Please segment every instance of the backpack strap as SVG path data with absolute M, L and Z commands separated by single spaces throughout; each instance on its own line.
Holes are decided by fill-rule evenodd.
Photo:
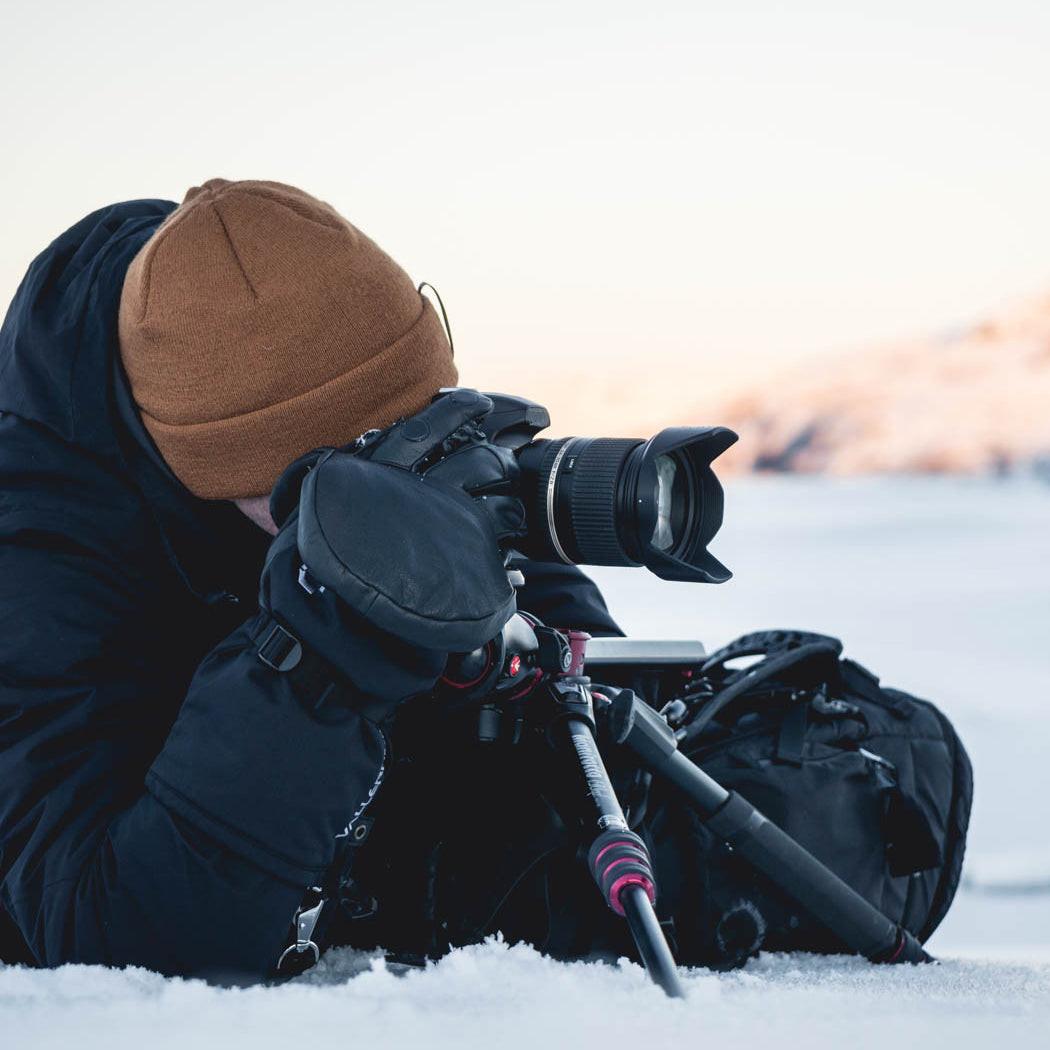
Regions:
M 778 762 L 801 767 L 806 733 L 808 725 L 808 703 L 796 703 L 788 711 L 782 722 L 777 739 L 775 757 Z
M 840 664 L 840 675 L 844 686 L 861 697 L 886 709 L 896 718 L 903 721 L 910 719 L 914 711 L 914 701 L 906 694 L 881 686 L 879 678 L 864 666 L 849 658 L 844 658 Z
M 782 629 L 773 629 L 746 634 L 740 637 L 713 653 L 702 666 L 702 672 L 706 674 L 721 668 L 732 659 L 756 655 L 771 656 L 796 650 L 804 646 L 820 643 L 834 651 L 836 656 L 841 655 L 843 644 L 839 639 L 813 632 Z
M 684 744 L 700 735 L 720 711 L 737 698 L 776 677 L 811 660 L 823 660 L 836 664 L 843 645 L 838 639 L 805 632 L 769 631 L 745 636 L 716 652 L 701 668 L 704 674 L 722 667 L 730 660 L 738 657 L 767 653 L 765 658 L 742 671 L 721 690 L 713 695 L 690 723 L 681 732 L 679 743 Z M 790 644 L 784 641 L 790 635 Z
M 896 766 L 885 758 L 863 748 L 856 749 L 868 764 L 872 780 L 879 792 L 882 804 L 881 827 L 889 873 L 896 878 L 940 866 L 943 858 L 940 845 L 927 817 L 919 803 L 902 788 Z

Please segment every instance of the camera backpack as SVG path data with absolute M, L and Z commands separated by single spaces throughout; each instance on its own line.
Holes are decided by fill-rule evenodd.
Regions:
M 665 710 L 673 723 L 678 718 L 679 748 L 727 789 L 737 791 L 891 919 L 925 942 L 946 914 L 959 883 L 972 797 L 972 767 L 950 722 L 932 703 L 882 685 L 876 675 L 843 654 L 839 639 L 805 632 L 778 630 L 748 634 L 713 654 L 689 683 L 677 709 Z M 757 949 L 835 952 L 843 948 L 815 918 L 803 912 L 710 832 L 691 810 L 677 803 L 669 786 L 653 782 L 644 823 L 661 878 L 662 914 L 672 915 L 680 962 L 735 966 Z M 752 662 L 734 668 L 743 657 Z
M 677 731 L 680 749 L 728 790 L 741 794 L 887 916 L 924 941 L 942 920 L 958 887 L 972 794 L 970 761 L 948 720 L 930 703 L 881 685 L 874 675 L 843 655 L 838 639 L 794 631 L 767 631 L 740 638 L 698 665 L 695 657 L 589 667 L 597 691 L 628 687 L 663 712 Z M 400 726 L 384 793 L 376 800 L 373 829 L 355 862 L 340 906 L 345 918 L 333 942 L 385 947 L 396 959 L 431 957 L 497 933 L 512 941 L 525 941 L 558 958 L 630 955 L 633 949 L 623 922 L 604 905 L 581 858 L 577 814 L 564 802 L 575 797 L 577 786 L 563 783 L 548 745 L 463 748 L 476 714 L 441 711 Z M 741 964 L 757 950 L 843 952 L 833 935 L 715 836 L 670 784 L 643 771 L 633 755 L 610 746 L 602 749 L 630 824 L 649 844 L 659 882 L 657 912 L 680 963 L 728 968 Z M 733 665 L 744 656 L 753 660 L 745 669 Z

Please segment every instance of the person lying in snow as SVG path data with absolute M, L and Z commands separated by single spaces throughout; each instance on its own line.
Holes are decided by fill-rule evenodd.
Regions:
M 329 604 L 306 606 L 290 530 L 271 547 L 270 491 L 289 463 L 315 447 L 338 446 L 418 412 L 458 377 L 449 343 L 434 309 L 395 262 L 329 206 L 297 189 L 271 182 L 211 180 L 188 192 L 182 204 L 142 199 L 100 209 L 62 235 L 34 261 L 11 306 L 0 337 L 0 829 L 0 960 L 51 966 L 69 962 L 144 966 L 165 973 L 247 981 L 271 975 L 310 888 L 327 884 L 344 857 L 348 825 L 367 806 L 390 759 L 383 731 L 400 700 L 431 689 L 444 667 L 444 654 L 416 651 Z M 519 600 L 540 617 L 606 634 L 618 632 L 595 586 L 572 566 L 535 565 Z M 308 709 L 325 683 L 293 683 L 259 659 L 273 623 L 292 624 L 330 669 L 345 717 L 321 720 Z M 441 537 L 464 565 L 481 556 L 479 533 Z M 422 500 L 417 528 L 429 527 Z
M 532 747 L 480 744 L 478 710 L 450 697 L 448 653 L 472 651 L 497 635 L 517 607 L 555 627 L 619 635 L 597 588 L 572 565 L 526 562 L 516 601 L 500 555 L 525 529 L 516 459 L 473 427 L 493 403 L 472 390 L 434 396 L 458 381 L 450 344 L 433 308 L 389 257 L 327 205 L 287 185 L 214 179 L 189 191 L 182 205 L 146 199 L 100 209 L 62 235 L 30 265 L 0 334 L 0 961 L 42 966 L 96 962 L 241 984 L 297 972 L 331 945 L 377 948 L 413 962 L 498 932 L 562 958 L 631 954 L 627 929 L 592 886 L 562 771 L 539 731 Z M 843 657 L 838 640 L 799 631 L 750 634 L 673 677 L 667 696 L 644 666 L 644 699 L 675 709 L 683 753 L 756 804 L 898 926 L 925 941 L 947 911 L 959 881 L 973 783 L 965 752 L 944 716 Z M 866 952 L 750 868 L 663 785 L 611 746 L 606 758 L 633 827 L 648 841 L 660 885 L 659 918 L 682 964 L 738 966 L 759 948 Z M 299 506 L 337 460 L 340 485 L 328 525 Z M 330 554 L 331 589 L 299 570 L 318 529 Z M 395 630 L 425 608 L 430 631 Z M 763 658 L 743 671 L 730 666 L 740 655 Z

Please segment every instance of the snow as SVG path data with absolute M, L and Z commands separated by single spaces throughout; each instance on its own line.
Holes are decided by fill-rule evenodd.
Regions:
M 0 966 L 0 1044 L 5 1048 L 244 1047 L 335 1046 L 552 1048 L 556 1047 L 815 1046 L 986 1046 L 994 1040 L 1012 1048 L 1050 1046 L 1050 720 L 1046 716 L 1050 670 L 1050 488 L 1023 481 L 899 479 L 831 481 L 812 479 L 732 480 L 727 488 L 727 521 L 713 549 L 738 575 L 721 589 L 662 583 L 637 570 L 595 570 L 620 622 L 636 636 L 702 639 L 711 648 L 754 628 L 789 625 L 842 635 L 851 654 L 890 682 L 936 700 L 954 719 L 975 761 L 976 799 L 964 889 L 931 946 L 942 962 L 929 967 L 874 967 L 859 959 L 764 955 L 737 973 L 688 972 L 686 1002 L 670 1002 L 631 963 L 558 965 L 526 947 L 491 943 L 457 952 L 423 971 L 394 972 L 379 959 L 347 951 L 329 953 L 316 969 L 283 987 L 225 990 L 139 971 L 74 966 L 47 972 Z
M 371 964 L 350 952 L 334 952 L 314 974 L 286 986 L 235 991 L 211 988 L 199 982 L 167 980 L 145 972 L 70 966 L 51 973 L 11 969 L 0 973 L 0 1018 L 7 1047 L 40 1050 L 96 1047 L 125 1048 L 245 1047 L 254 1050 L 307 1046 L 536 1049 L 606 1047 L 682 1048 L 691 1046 L 850 1047 L 919 1046 L 986 1047 L 995 1038 L 1014 1048 L 1045 1047 L 1050 1023 L 1050 964 L 952 960 L 930 967 L 878 968 L 856 959 L 763 956 L 742 971 L 721 976 L 695 970 L 685 975 L 686 1001 L 668 1001 L 634 964 L 556 964 L 527 947 L 491 943 L 457 951 L 425 971 L 396 975 L 379 960 Z

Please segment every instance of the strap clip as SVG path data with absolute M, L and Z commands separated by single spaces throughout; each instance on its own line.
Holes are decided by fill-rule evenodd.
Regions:
M 264 641 L 260 645 L 258 651 L 258 659 L 277 673 L 285 673 L 295 668 L 300 663 L 303 653 L 302 645 L 295 637 L 278 623 L 274 622 Z
M 292 967 L 298 972 L 318 962 L 320 955 L 319 947 L 313 939 L 313 935 L 322 910 L 326 902 L 320 895 L 320 887 L 311 887 L 309 896 L 320 897 L 312 907 L 306 908 L 306 900 L 296 913 L 294 920 L 295 932 L 295 941 L 284 950 L 277 963 L 276 971 L 281 972 L 287 958 L 292 957 Z M 308 952 L 312 954 L 312 963 L 295 956 L 301 957 Z

